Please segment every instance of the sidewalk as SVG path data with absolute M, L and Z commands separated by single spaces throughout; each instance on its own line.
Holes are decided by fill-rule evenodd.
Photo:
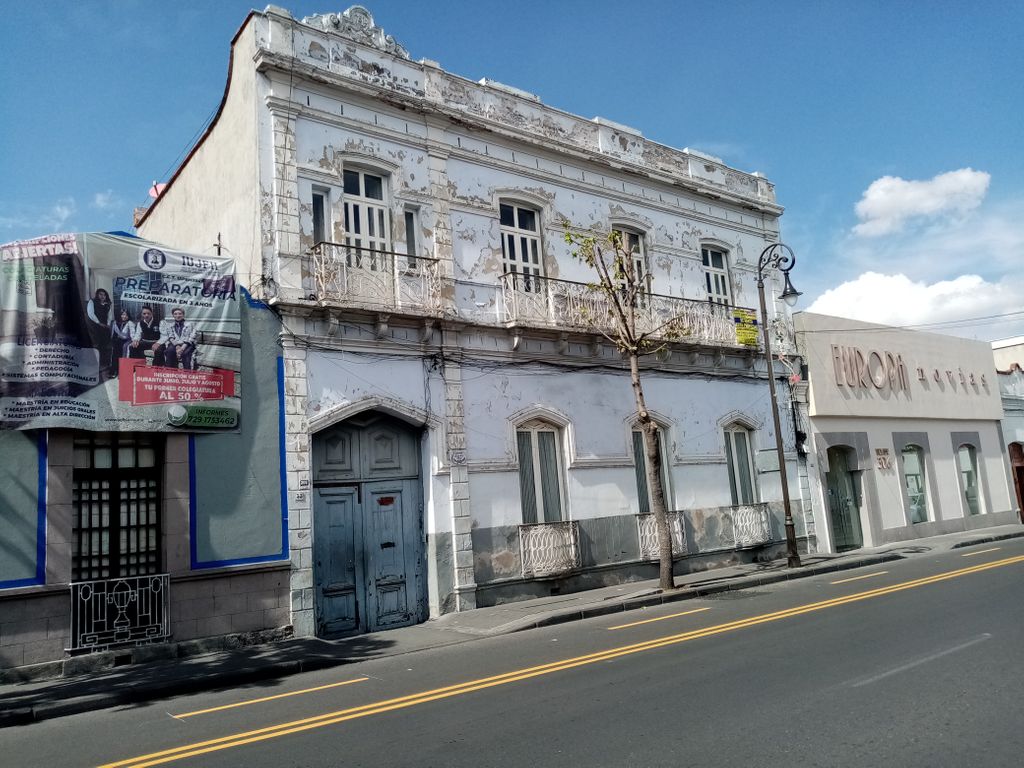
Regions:
M 0 686 L 0 727 L 224 687 L 246 684 L 365 660 L 393 656 L 472 641 L 477 639 L 693 598 L 875 564 L 1009 538 L 1024 537 L 1024 525 L 1009 525 L 975 531 L 950 534 L 837 555 L 805 555 L 800 569 L 788 570 L 785 560 L 741 565 L 675 577 L 677 589 L 663 593 L 654 581 L 637 582 L 566 595 L 541 598 L 449 615 L 420 625 L 332 641 L 303 638 L 166 661 L 111 668 L 85 675 Z

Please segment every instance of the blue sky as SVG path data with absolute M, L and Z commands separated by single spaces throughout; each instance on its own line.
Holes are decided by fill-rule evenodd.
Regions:
M 1024 49 L 1024 4 L 1012 2 L 799 2 L 647 1 L 403 2 L 381 0 L 364 2 L 380 25 L 417 58 L 435 59 L 447 70 L 474 79 L 486 77 L 535 93 L 547 104 L 588 117 L 599 115 L 635 127 L 652 140 L 715 154 L 736 168 L 766 173 L 785 208 L 782 237 L 798 253 L 794 281 L 805 294 L 801 307 L 901 325 L 937 324 L 929 329 L 988 339 L 1024 334 Z M 129 229 L 132 207 L 146 203 L 149 183 L 167 179 L 220 102 L 231 39 L 250 7 L 250 2 L 177 0 L 173 2 L 6 0 L 0 42 L 0 180 L 0 242 L 57 231 Z M 349 5 L 299 0 L 281 3 L 296 16 L 342 11 Z M 1015 313 L 984 324 L 955 321 Z

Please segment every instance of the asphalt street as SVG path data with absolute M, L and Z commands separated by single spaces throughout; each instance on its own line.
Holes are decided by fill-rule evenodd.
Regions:
M 906 560 L 535 630 L 350 665 L 261 684 L 68 717 L 0 731 L 0 764 L 7 766 L 317 766 L 723 766 L 1020 766 L 1024 752 L 1021 705 L 1024 653 L 1024 539 L 1014 539 Z

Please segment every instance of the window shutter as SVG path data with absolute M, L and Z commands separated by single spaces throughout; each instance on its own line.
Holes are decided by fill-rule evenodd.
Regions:
M 557 522 L 563 520 L 562 515 L 558 474 L 557 450 L 554 432 L 537 432 L 541 479 L 541 487 L 544 510 L 544 522 Z
M 746 431 L 738 431 L 733 433 L 736 450 L 736 458 L 741 504 L 751 504 L 754 500 L 749 459 L 750 455 Z
M 645 449 L 642 431 L 632 431 L 633 450 L 638 494 L 639 514 L 649 514 L 651 511 L 646 472 Z
M 517 434 L 521 496 L 522 518 L 523 524 L 533 524 L 538 522 L 536 502 L 536 491 L 534 473 L 531 433 L 520 430 Z

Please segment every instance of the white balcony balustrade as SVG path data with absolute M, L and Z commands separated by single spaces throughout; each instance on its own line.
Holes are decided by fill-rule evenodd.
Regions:
M 317 300 L 324 306 L 352 306 L 379 311 L 389 311 L 438 316 L 443 313 L 444 307 L 441 272 L 437 260 L 337 243 L 321 242 L 311 248 L 310 253 Z
M 584 331 L 598 329 L 613 332 L 615 325 L 613 308 L 604 292 L 593 285 L 537 276 L 507 273 L 500 277 L 505 322 L 510 325 Z M 640 294 L 636 314 L 636 332 L 652 334 L 652 338 L 719 346 L 738 346 L 733 311 L 734 307 L 702 301 L 652 294 Z

